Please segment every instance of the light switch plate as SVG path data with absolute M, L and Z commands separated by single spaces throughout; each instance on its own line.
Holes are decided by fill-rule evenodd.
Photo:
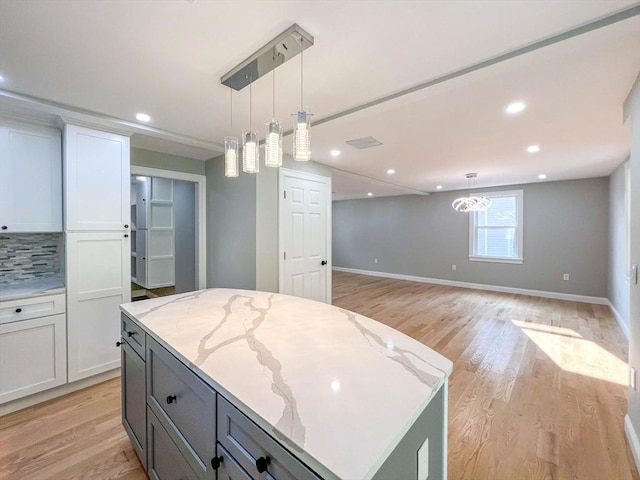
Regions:
M 429 439 L 427 438 L 418 451 L 418 480 L 427 480 L 429 475 Z

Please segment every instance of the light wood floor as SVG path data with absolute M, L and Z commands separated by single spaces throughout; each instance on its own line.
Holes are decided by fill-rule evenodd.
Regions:
M 449 480 L 534 480 L 538 479 L 613 480 L 640 480 L 633 468 L 633 460 L 624 440 L 623 417 L 626 410 L 627 342 L 606 306 L 602 306 L 399 281 L 335 272 L 333 279 L 333 303 L 381 321 L 415 338 L 454 361 L 449 392 Z M 119 378 L 0 418 L 0 479 L 146 479 L 120 423 Z

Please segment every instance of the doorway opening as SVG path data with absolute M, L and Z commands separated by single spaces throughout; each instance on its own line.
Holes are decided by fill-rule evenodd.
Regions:
M 131 297 L 133 301 L 195 291 L 206 287 L 204 211 L 204 176 L 148 168 L 131 166 Z

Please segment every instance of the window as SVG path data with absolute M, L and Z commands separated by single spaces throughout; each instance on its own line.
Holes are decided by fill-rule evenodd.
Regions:
M 470 248 L 469 259 L 475 261 L 485 261 L 511 263 L 523 263 L 523 243 L 522 238 L 523 232 L 523 190 L 492 192 L 481 194 L 491 199 L 491 206 L 485 211 L 470 213 Z

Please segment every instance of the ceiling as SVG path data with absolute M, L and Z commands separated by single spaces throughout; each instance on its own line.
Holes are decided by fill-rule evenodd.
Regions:
M 430 192 L 466 188 L 465 172 L 478 172 L 477 187 L 535 182 L 543 172 L 548 181 L 609 175 L 629 154 L 630 132 L 622 121 L 622 104 L 640 70 L 640 15 L 572 37 L 563 33 L 640 3 L 622 0 L 542 1 L 300 1 L 112 0 L 108 2 L 65 0 L 1 0 L 0 5 L 0 109 L 27 110 L 52 115 L 65 110 L 97 122 L 121 124 L 133 131 L 132 144 L 144 148 L 203 159 L 219 155 L 224 136 L 249 128 L 249 88 L 233 94 L 233 129 L 230 125 L 230 90 L 219 83 L 220 77 L 295 22 L 316 38 L 304 56 L 304 102 L 312 110 L 312 160 L 334 167 L 334 199 Z M 288 127 L 300 101 L 300 57 L 276 69 L 276 114 Z M 403 91 L 560 33 L 569 38 L 409 93 Z M 262 130 L 271 116 L 272 78 L 270 74 L 253 83 L 253 127 Z M 358 151 L 344 141 L 373 135 L 383 145 Z M 515 99 L 525 102 L 528 108 L 516 115 L 507 115 L 503 109 Z M 145 125 L 134 119 L 137 112 L 149 113 L 152 121 Z M 527 145 L 540 145 L 539 153 L 526 153 Z M 284 150 L 290 153 L 291 136 L 286 138 Z M 329 153 L 333 148 L 343 152 L 334 159 Z

